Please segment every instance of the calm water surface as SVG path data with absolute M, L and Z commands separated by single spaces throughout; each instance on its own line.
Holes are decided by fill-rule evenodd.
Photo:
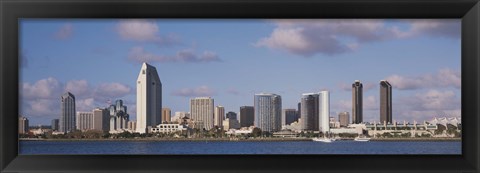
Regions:
M 455 141 L 430 142 L 420 141 L 400 141 L 392 142 L 374 141 L 366 142 L 344 141 L 336 141 L 332 143 L 327 143 L 308 141 L 276 142 L 231 142 L 225 141 L 203 142 L 197 141 L 193 142 L 179 141 L 175 142 L 153 141 L 20 141 L 19 149 L 21 154 L 25 155 L 46 154 L 461 154 L 461 141 Z

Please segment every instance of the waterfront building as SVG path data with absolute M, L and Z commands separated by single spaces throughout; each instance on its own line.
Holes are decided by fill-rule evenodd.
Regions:
M 210 97 L 199 97 L 195 98 L 190 99 L 190 107 L 191 119 L 196 122 L 197 126 L 196 127 L 204 128 L 204 129 L 208 130 L 214 127 L 214 99 Z
M 227 118 L 223 121 L 223 126 L 224 130 L 228 130 L 227 131 L 230 129 L 240 129 L 240 125 L 237 119 L 233 119 Z
M 255 119 L 254 121 L 254 125 L 259 128 L 263 131 L 270 132 L 281 131 L 281 115 L 282 105 L 281 96 L 279 95 L 267 93 L 254 94 L 254 110 L 255 114 L 254 115 Z
M 233 112 L 229 111 L 231 112 L 229 112 L 226 114 L 226 118 L 235 119 L 237 119 L 237 113 Z
M 344 111 L 346 112 L 341 112 L 338 114 L 338 118 L 340 123 L 340 127 L 344 127 L 348 126 L 349 122 L 350 124 L 349 112 L 348 112 Z
M 320 91 L 319 96 L 319 111 L 320 115 L 319 120 L 319 130 L 324 133 L 329 131 L 330 129 L 330 96 L 329 91 L 323 90 L 325 91 Z
M 388 123 L 393 123 L 392 114 L 392 88 L 391 84 L 387 81 L 385 80 L 381 80 L 380 83 L 380 122 L 390 124 Z
M 61 108 L 60 127 L 59 131 L 62 132 L 66 133 L 74 131 L 76 128 L 76 112 L 75 97 L 72 93 L 68 92 L 67 92 L 62 95 L 61 100 Z
M 293 122 L 298 120 L 297 116 L 297 112 L 298 113 L 296 109 L 283 109 L 282 112 L 282 126 L 287 125 Z
M 162 119 L 161 117 L 162 122 L 171 122 L 171 109 L 169 108 L 162 108 L 162 114 L 161 112 L 162 117 Z
M 151 133 L 166 133 L 183 132 L 181 131 L 187 130 L 187 126 L 180 124 L 173 124 L 167 123 L 164 123 L 160 124 L 155 127 L 150 128 L 149 131 Z
M 107 132 L 110 130 L 110 114 L 108 109 L 104 108 L 95 108 L 93 111 L 93 129 L 95 130 Z
M 135 132 L 136 130 L 136 121 L 128 121 L 127 128 L 129 131 Z
M 352 85 L 352 123 L 357 124 L 362 123 L 363 121 L 363 85 L 359 80 L 355 80 L 355 81 Z
M 76 119 L 76 129 L 81 131 L 85 131 L 93 129 L 93 113 L 91 112 L 77 112 Z
M 240 126 L 243 127 L 249 127 L 254 125 L 254 107 L 252 106 L 241 106 L 240 109 Z
M 137 127 L 136 131 L 140 133 L 146 133 L 148 126 L 154 127 L 162 122 L 161 118 L 162 98 L 162 84 L 158 75 L 156 68 L 146 63 L 143 63 L 137 79 L 137 103 L 136 101 L 137 107 L 136 106 L 137 112 Z
M 59 119 L 53 119 L 51 122 L 51 127 L 52 131 L 58 131 L 59 129 Z
M 317 93 L 304 93 L 303 95 L 302 93 L 301 104 L 301 110 L 302 116 L 301 114 L 302 122 L 302 129 L 308 131 L 314 131 L 319 130 L 319 117 L 320 113 L 319 106 L 319 94 Z
M 18 133 L 21 134 L 25 134 L 29 132 L 29 122 L 28 118 L 24 117 L 19 117 L 18 126 Z
M 225 110 L 223 106 L 217 106 L 215 107 L 214 116 L 214 126 L 222 127 L 223 125 L 223 121 L 225 118 Z
M 118 132 L 127 129 L 127 124 L 129 120 L 129 115 L 127 112 L 127 106 L 123 105 L 123 101 L 121 100 L 117 100 L 115 105 L 111 105 L 109 111 L 110 109 L 110 132 Z

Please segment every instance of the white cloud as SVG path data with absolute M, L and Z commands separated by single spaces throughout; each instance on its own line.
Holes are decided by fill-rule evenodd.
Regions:
M 460 23 L 456 20 L 399 20 L 397 22 L 409 24 L 408 30 L 402 30 L 395 26 L 389 26 L 385 24 L 385 20 L 361 19 L 362 20 L 340 19 L 306 19 L 304 20 L 274 20 L 276 27 L 269 36 L 259 39 L 254 45 L 258 47 L 266 47 L 286 51 L 293 54 L 309 57 L 318 54 L 333 55 L 350 52 L 357 49 L 364 43 L 377 42 L 386 40 L 424 36 L 459 38 L 460 28 Z
M 82 97 L 77 97 L 75 98 L 87 97 L 91 96 L 90 91 L 91 93 L 91 89 L 89 86 L 87 81 L 85 80 L 73 80 L 67 82 L 64 90 L 72 93 L 76 93 L 74 94 Z
M 392 75 L 387 77 L 386 80 L 391 84 L 393 88 L 401 90 L 410 90 L 424 88 L 434 88 L 447 87 L 451 87 L 459 89 L 461 88 L 461 74 L 459 70 L 453 70 L 448 68 L 439 70 L 436 74 L 428 74 L 417 76 L 410 76 Z
M 179 51 L 174 55 L 156 55 L 145 51 L 143 47 L 135 47 L 131 48 L 128 55 L 128 59 L 132 61 L 140 63 L 147 62 L 151 63 L 158 62 L 181 62 L 185 63 L 208 62 L 219 62 L 221 61 L 217 54 L 215 52 L 207 51 L 200 55 L 198 55 L 191 49 L 186 49 Z
M 132 89 L 128 86 L 123 84 L 117 83 L 103 83 L 99 85 L 98 85 L 95 90 L 95 97 L 99 99 L 104 99 L 99 101 L 103 101 L 107 99 L 116 99 L 121 98 L 129 94 L 131 94 Z
M 122 20 L 118 23 L 116 28 L 117 32 L 122 39 L 143 42 L 148 42 L 155 43 L 161 45 L 167 45 L 176 44 L 180 42 L 179 38 L 175 35 L 171 34 L 164 36 L 159 35 L 159 28 L 155 21 L 148 20 L 134 19 L 130 19 L 128 20 Z
M 199 86 L 201 87 L 193 88 L 185 88 L 174 91 L 171 94 L 175 96 L 192 97 L 208 96 L 212 96 L 215 95 L 215 91 L 207 86 Z
M 58 93 L 62 92 L 63 86 L 59 81 L 52 77 L 47 78 L 39 80 L 33 84 L 28 83 L 24 83 L 20 85 L 21 87 L 21 91 L 20 93 L 23 98 L 30 99 L 45 99 L 60 98 L 60 94 L 59 96 Z
M 73 28 L 72 24 L 66 23 L 68 24 L 64 24 L 54 35 L 55 38 L 60 40 L 64 40 L 70 38 L 73 34 Z

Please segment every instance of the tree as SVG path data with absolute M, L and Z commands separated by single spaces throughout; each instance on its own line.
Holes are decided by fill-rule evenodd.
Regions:
M 252 131 L 252 136 L 255 137 L 260 137 L 262 134 L 262 130 L 259 128 L 255 127 Z

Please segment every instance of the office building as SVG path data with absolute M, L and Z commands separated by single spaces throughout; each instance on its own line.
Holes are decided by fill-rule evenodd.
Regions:
M 76 128 L 76 112 L 75 97 L 72 93 L 68 92 L 67 92 L 62 95 L 61 100 L 61 112 L 60 123 L 60 127 L 59 131 L 62 132 L 66 133 L 74 131 Z
M 136 131 L 140 133 L 146 133 L 149 126 L 154 127 L 162 122 L 161 118 L 162 100 L 162 84 L 158 75 L 156 68 L 146 63 L 143 63 L 137 79 L 137 108 L 136 106 L 137 112 L 137 126 Z
M 237 113 L 233 112 L 229 111 L 231 112 L 229 112 L 226 114 L 226 118 L 233 119 L 237 119 Z
M 235 129 L 240 129 L 240 125 L 237 119 L 232 119 L 226 118 L 223 122 L 223 126 L 224 130 Z
M 254 94 L 254 110 L 255 114 L 254 115 L 255 119 L 254 123 L 256 127 L 260 128 L 262 131 L 271 132 L 281 131 L 281 119 L 282 101 L 280 95 L 266 93 Z
M 249 127 L 254 125 L 254 107 L 252 106 L 241 106 L 240 109 L 240 126 L 243 127 Z
M 25 117 L 19 117 L 18 126 L 18 133 L 21 134 L 25 134 L 29 132 L 29 120 Z
M 127 129 L 127 124 L 129 120 L 129 115 L 127 112 L 127 106 L 123 105 L 123 101 L 121 100 L 117 100 L 115 103 L 115 105 L 111 105 L 109 109 L 110 113 L 110 132 L 118 132 Z
M 320 115 L 319 120 L 319 130 L 324 133 L 329 132 L 330 128 L 330 96 L 329 91 L 320 91 L 319 96 L 319 111 Z
M 352 85 L 352 123 L 354 124 L 358 124 L 363 122 L 363 84 L 358 80 L 356 80 Z
M 77 130 L 84 131 L 92 130 L 93 128 L 93 113 L 91 112 L 77 112 L 76 119 L 76 126 Z
M 350 122 L 349 112 L 348 112 L 344 111 L 346 112 L 341 112 L 338 114 L 338 118 L 340 123 L 340 127 L 347 127 Z
M 319 94 L 317 93 L 305 93 L 303 94 L 302 95 L 301 102 L 301 106 L 302 130 L 311 131 L 315 131 L 319 130 L 319 117 L 320 113 L 319 106 Z
M 110 114 L 108 109 L 104 108 L 95 108 L 93 111 L 93 128 L 94 130 L 108 132 L 110 129 Z
M 384 80 L 383 80 L 381 81 L 380 82 L 380 122 L 389 124 L 393 123 L 392 116 L 392 87 L 388 81 Z
M 296 109 L 283 109 L 282 112 L 282 126 L 284 125 L 288 125 L 298 120 L 297 116 L 297 112 L 298 113 Z
M 225 118 L 225 110 L 223 106 L 217 106 L 215 107 L 214 116 L 214 126 L 223 127 L 223 121 Z
M 190 109 L 191 119 L 196 122 L 195 123 L 197 128 L 203 128 L 207 130 L 208 130 L 214 127 L 214 99 L 213 99 L 209 97 L 198 97 L 196 98 L 192 98 L 190 101 Z
M 162 122 L 169 123 L 167 122 L 171 122 L 171 112 L 170 108 L 162 108 L 162 115 L 161 113 L 162 117 Z
M 136 123 L 137 125 L 136 121 L 128 121 L 127 129 L 130 131 L 132 131 L 132 132 L 136 131 Z
M 52 131 L 58 131 L 59 129 L 59 119 L 53 119 L 51 122 L 51 127 Z

